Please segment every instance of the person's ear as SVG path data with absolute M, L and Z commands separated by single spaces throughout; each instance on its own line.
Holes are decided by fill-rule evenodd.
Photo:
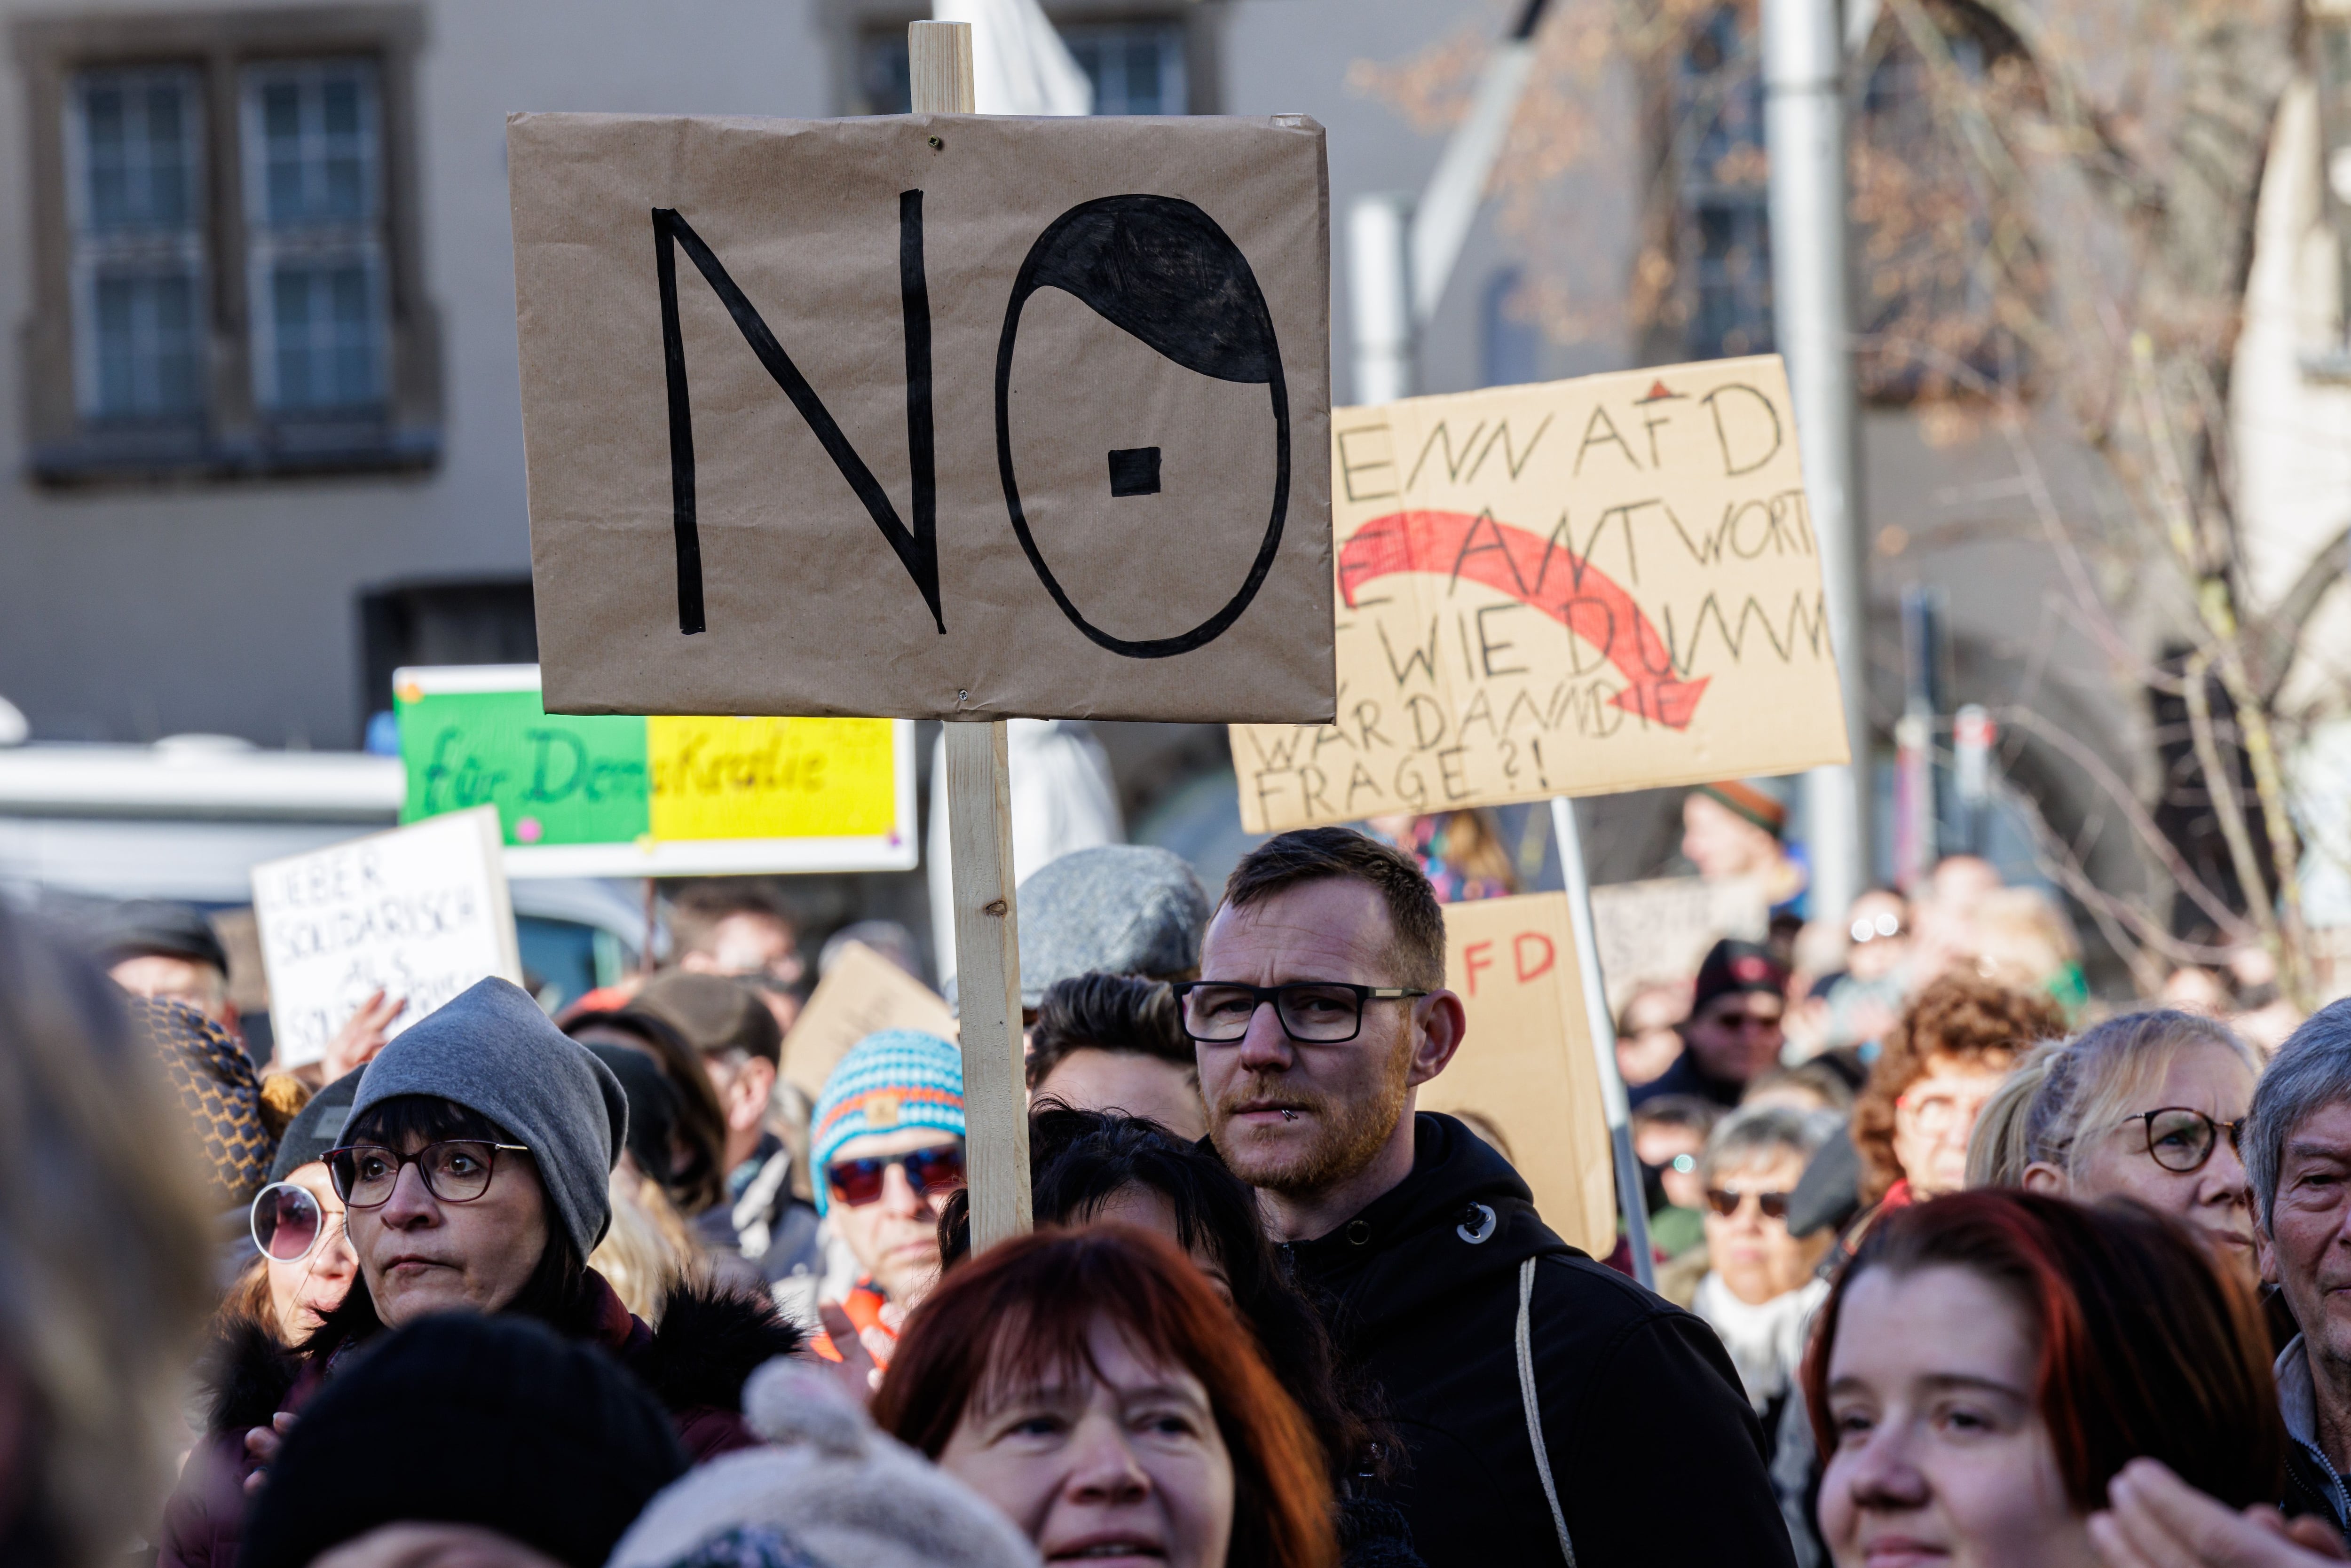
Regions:
M 1466 1012 L 1458 996 L 1448 989 L 1439 989 L 1415 1003 L 1416 1030 L 1406 1086 L 1416 1086 L 1437 1077 L 1449 1063 L 1460 1045 L 1466 1031 Z
M 2027 1166 L 2022 1176 L 2021 1185 L 2023 1191 L 2038 1195 L 2061 1197 L 2068 1195 L 2070 1184 L 2064 1173 L 2057 1167 L 2046 1162 L 2035 1161 Z
M 2274 1240 L 2268 1226 L 2261 1221 L 2257 1213 L 2254 1225 L 2257 1260 L 2261 1279 L 2265 1284 L 2282 1285 L 2282 1276 L 2277 1259 Z

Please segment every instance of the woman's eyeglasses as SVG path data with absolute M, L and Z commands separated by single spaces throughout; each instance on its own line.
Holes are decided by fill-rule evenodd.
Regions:
M 2144 1113 L 2126 1118 L 2123 1124 L 2144 1124 L 2148 1155 L 2161 1167 L 2179 1174 L 2193 1174 L 2206 1164 L 2217 1147 L 2220 1137 L 2225 1132 L 2232 1151 L 2240 1150 L 2244 1119 L 2221 1124 L 2205 1113 L 2183 1107 L 2169 1107 Z
M 329 1228 L 329 1218 L 315 1193 L 293 1182 L 277 1182 L 261 1188 L 249 1207 L 249 1229 L 256 1246 L 264 1257 L 279 1263 L 296 1263 L 307 1259 L 319 1248 Z
M 1749 1198 L 1754 1198 L 1763 1218 L 1772 1219 L 1785 1219 L 1792 1194 L 1782 1191 L 1744 1192 L 1710 1188 L 1704 1193 L 1707 1205 L 1716 1215 L 1727 1218 L 1735 1217 Z
M 887 1169 L 894 1166 L 903 1167 L 910 1186 L 918 1194 L 930 1198 L 943 1197 L 967 1184 L 964 1154 L 960 1143 L 917 1149 L 904 1155 L 838 1161 L 827 1166 L 827 1178 L 833 1198 L 851 1207 L 862 1207 L 876 1201 L 883 1196 Z
M 483 1197 L 492 1179 L 497 1152 L 531 1153 L 527 1146 L 473 1140 L 448 1140 L 431 1143 L 406 1155 L 380 1145 L 362 1144 L 330 1149 L 324 1157 L 333 1186 L 350 1208 L 379 1207 L 392 1197 L 402 1166 L 415 1164 L 429 1193 L 444 1203 L 465 1203 Z

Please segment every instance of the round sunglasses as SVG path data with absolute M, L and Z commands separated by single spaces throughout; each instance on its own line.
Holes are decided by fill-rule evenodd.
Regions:
M 282 1181 L 267 1185 L 257 1193 L 249 1207 L 249 1229 L 256 1246 L 265 1258 L 278 1263 L 301 1262 L 318 1249 L 330 1229 L 330 1221 L 316 1194 L 297 1183 Z

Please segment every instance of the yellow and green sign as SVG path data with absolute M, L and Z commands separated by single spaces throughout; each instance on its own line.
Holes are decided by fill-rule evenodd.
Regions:
M 765 872 L 911 869 L 916 862 L 912 723 L 892 719 L 690 716 L 575 716 L 544 712 L 536 665 L 410 667 L 394 674 L 394 697 L 407 787 L 402 822 L 487 804 L 497 807 L 510 875 L 664 875 Z

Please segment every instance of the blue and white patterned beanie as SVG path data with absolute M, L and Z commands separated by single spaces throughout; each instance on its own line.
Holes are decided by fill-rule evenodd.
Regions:
M 912 1127 L 935 1128 L 959 1137 L 967 1134 L 960 1053 L 956 1044 L 927 1033 L 896 1029 L 871 1034 L 846 1052 L 827 1077 L 813 1118 L 812 1184 L 820 1214 L 828 1208 L 830 1185 L 824 1174 L 840 1149 L 852 1140 L 870 1134 L 895 1132 Z

